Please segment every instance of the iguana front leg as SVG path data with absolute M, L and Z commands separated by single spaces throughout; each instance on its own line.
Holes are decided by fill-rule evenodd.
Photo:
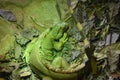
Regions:
M 58 41 L 54 41 L 54 48 L 58 51 L 60 51 L 63 47 L 65 42 L 68 40 L 67 33 L 64 33 L 62 39 L 61 37 Z

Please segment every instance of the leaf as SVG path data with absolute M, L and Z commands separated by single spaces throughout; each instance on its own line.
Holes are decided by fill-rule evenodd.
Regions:
M 98 59 L 96 60 L 100 60 L 108 57 L 109 51 L 114 51 L 112 52 L 120 50 L 120 42 L 119 42 L 106 46 L 99 50 L 94 52 L 94 56 Z
M 22 53 L 22 48 L 19 44 L 15 43 L 15 49 L 14 47 L 15 51 L 14 49 L 15 55 L 15 59 L 19 59 L 19 58 Z
M 33 28 L 29 29 L 25 28 L 27 29 L 25 29 L 21 31 L 21 35 L 25 38 L 31 40 L 35 37 L 37 37 L 39 34 L 37 30 Z
M 110 68 L 110 72 L 116 72 L 118 68 L 119 59 L 120 51 L 120 47 L 119 50 L 112 50 L 112 49 L 108 51 L 108 55 L 107 53 L 108 59 L 108 64 Z
M 87 38 L 85 38 L 84 43 L 85 47 L 87 47 L 91 44 L 90 43 Z
M 0 9 L 0 16 L 9 21 L 14 22 L 16 21 L 16 17 L 15 16 L 12 12 L 8 10 Z
M 19 45 L 24 46 L 31 40 L 24 37 L 20 34 L 16 34 L 15 37 L 16 37 L 16 41 Z
M 119 34 L 115 33 L 112 33 L 108 34 L 106 38 L 105 45 L 109 45 L 117 42 L 118 38 L 119 38 Z
M 78 30 L 81 31 L 83 30 L 82 23 L 81 25 L 78 21 L 77 26 Z

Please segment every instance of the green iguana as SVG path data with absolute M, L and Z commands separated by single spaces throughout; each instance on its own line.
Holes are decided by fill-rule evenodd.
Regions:
M 45 78 L 47 78 L 44 76 L 48 76 L 52 78 L 46 79 L 48 80 L 57 79 L 63 80 L 68 79 L 68 80 L 72 79 L 73 80 L 73 78 L 77 77 L 77 73 L 85 66 L 85 63 L 88 59 L 86 55 L 87 54 L 84 54 L 80 57 L 71 61 L 67 61 L 65 57 L 62 56 L 65 54 L 63 50 L 65 43 L 68 42 L 69 37 L 67 32 L 69 28 L 67 24 L 68 23 L 63 22 L 59 22 L 59 23 L 48 29 L 44 32 L 36 39 L 35 39 L 29 43 L 25 51 L 24 57 L 26 58 L 26 62 L 29 63 L 34 72 L 38 74 L 39 76 L 43 77 L 43 80 L 46 80 Z M 65 55 L 69 55 L 69 52 L 68 54 Z M 80 59 L 81 58 L 83 59 Z

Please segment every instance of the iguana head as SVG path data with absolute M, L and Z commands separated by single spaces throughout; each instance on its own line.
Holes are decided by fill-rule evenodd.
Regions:
M 49 34 L 51 37 L 58 39 L 62 37 L 63 33 L 66 33 L 68 29 L 68 24 L 64 22 L 60 22 L 57 24 L 53 26 L 55 27 L 51 27 L 51 29 L 49 30 L 51 30 Z

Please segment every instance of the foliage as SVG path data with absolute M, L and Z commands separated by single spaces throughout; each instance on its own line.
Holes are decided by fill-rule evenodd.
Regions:
M 85 73 L 85 79 L 89 80 L 93 79 L 94 80 L 98 80 L 102 79 L 100 78 L 101 74 L 103 79 L 108 80 L 111 76 L 111 70 L 116 74 L 117 74 L 116 70 L 118 70 L 119 65 L 119 53 L 120 47 L 119 49 L 119 44 L 120 32 L 119 34 L 120 28 L 120 24 L 119 20 L 120 16 L 120 4 L 119 0 L 110 1 L 108 0 L 95 0 L 97 1 L 89 0 L 79 0 L 79 2 L 77 4 L 75 9 L 73 10 L 75 11 L 74 14 L 76 16 L 76 20 L 78 20 L 83 26 L 83 32 L 86 36 L 90 42 L 90 46 L 87 48 L 85 49 L 88 51 L 86 51 L 90 60 L 91 61 L 87 64 L 91 64 L 91 67 L 89 70 L 91 71 L 87 74 L 87 77 Z M 101 56 L 101 59 L 95 56 L 94 56 L 93 58 L 93 53 L 94 55 L 96 54 Z M 98 58 L 96 59 L 94 59 L 94 57 Z M 102 75 L 102 74 L 106 74 L 107 75 Z M 88 78 L 88 74 L 90 75 Z M 94 50 L 93 48 L 94 47 L 95 47 Z M 92 49 L 93 49 L 93 51 L 91 51 Z M 115 43 L 117 44 L 112 44 Z M 106 46 L 109 45 L 111 46 Z M 92 72 L 91 70 L 90 69 L 92 69 Z M 99 72 L 100 74 L 97 73 Z M 107 76 L 108 78 L 105 77 Z M 108 64 L 107 62 L 108 60 Z M 111 56 L 113 57 L 110 57 Z

